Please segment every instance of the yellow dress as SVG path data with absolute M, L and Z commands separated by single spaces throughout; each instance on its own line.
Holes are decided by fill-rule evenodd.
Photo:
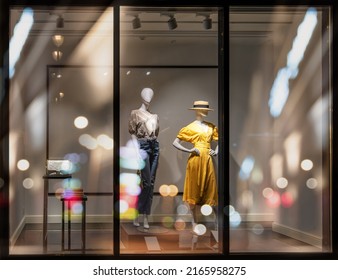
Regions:
M 216 177 L 212 158 L 209 154 L 211 141 L 218 141 L 218 130 L 216 126 L 211 123 L 205 122 L 208 127 L 207 131 L 203 131 L 197 123 L 193 122 L 179 131 L 177 138 L 183 141 L 192 143 L 200 152 L 200 155 L 191 154 L 188 159 L 186 170 L 186 174 L 184 186 L 183 200 L 191 204 L 203 205 L 207 204 L 212 206 L 217 204 L 218 199 Z

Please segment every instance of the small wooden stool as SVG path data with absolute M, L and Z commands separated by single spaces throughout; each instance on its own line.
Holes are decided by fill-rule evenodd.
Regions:
M 67 203 L 68 215 L 68 250 L 71 250 L 71 203 L 75 201 L 81 201 L 82 205 L 82 214 L 81 218 L 82 222 L 81 229 L 81 234 L 82 244 L 81 248 L 83 252 L 85 252 L 86 244 L 86 204 L 87 198 L 88 197 L 83 194 L 83 190 L 78 190 L 67 193 L 67 191 L 63 192 L 65 193 L 61 196 L 62 206 L 62 251 L 66 250 L 65 249 L 64 242 L 65 244 L 65 216 L 64 218 L 65 210 L 65 203 Z

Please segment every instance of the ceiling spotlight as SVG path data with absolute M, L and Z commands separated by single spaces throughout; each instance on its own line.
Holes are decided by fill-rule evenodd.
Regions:
M 55 45 L 55 46 L 59 47 L 63 44 L 64 40 L 64 36 L 60 35 L 53 35 L 52 38 L 53 42 Z
M 57 50 L 52 52 L 52 56 L 55 61 L 59 61 L 62 57 L 63 53 L 61 51 Z
M 205 29 L 207 30 L 212 28 L 212 18 L 211 20 L 210 15 L 207 15 L 203 21 L 203 25 L 204 29 Z
M 56 20 L 56 28 L 63 28 L 64 26 L 64 20 L 62 16 L 60 14 Z
M 137 29 L 141 27 L 141 22 L 139 17 L 138 16 L 137 14 L 134 19 L 132 21 L 132 25 L 133 29 Z
M 170 15 L 170 17 L 168 21 L 168 26 L 170 30 L 173 30 L 177 28 L 177 23 L 176 18 L 172 15 Z

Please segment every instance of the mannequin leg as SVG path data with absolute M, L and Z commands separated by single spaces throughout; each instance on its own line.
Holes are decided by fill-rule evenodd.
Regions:
M 133 221 L 133 225 L 136 227 L 140 226 L 138 213 L 137 215 Z
M 144 229 L 149 229 L 150 227 L 148 221 L 148 215 L 144 214 L 143 221 L 143 225 Z

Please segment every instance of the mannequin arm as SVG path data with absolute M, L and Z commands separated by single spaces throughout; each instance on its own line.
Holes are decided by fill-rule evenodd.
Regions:
M 189 149 L 184 147 L 181 143 L 181 140 L 177 139 L 179 138 L 176 138 L 173 143 L 173 146 L 179 150 L 184 151 L 182 152 L 195 153 L 193 154 L 199 155 L 200 153 L 200 151 L 196 148 Z
M 211 156 L 217 156 L 218 154 L 218 149 L 219 151 L 218 144 L 215 149 L 216 150 L 212 150 L 212 148 L 209 153 Z

